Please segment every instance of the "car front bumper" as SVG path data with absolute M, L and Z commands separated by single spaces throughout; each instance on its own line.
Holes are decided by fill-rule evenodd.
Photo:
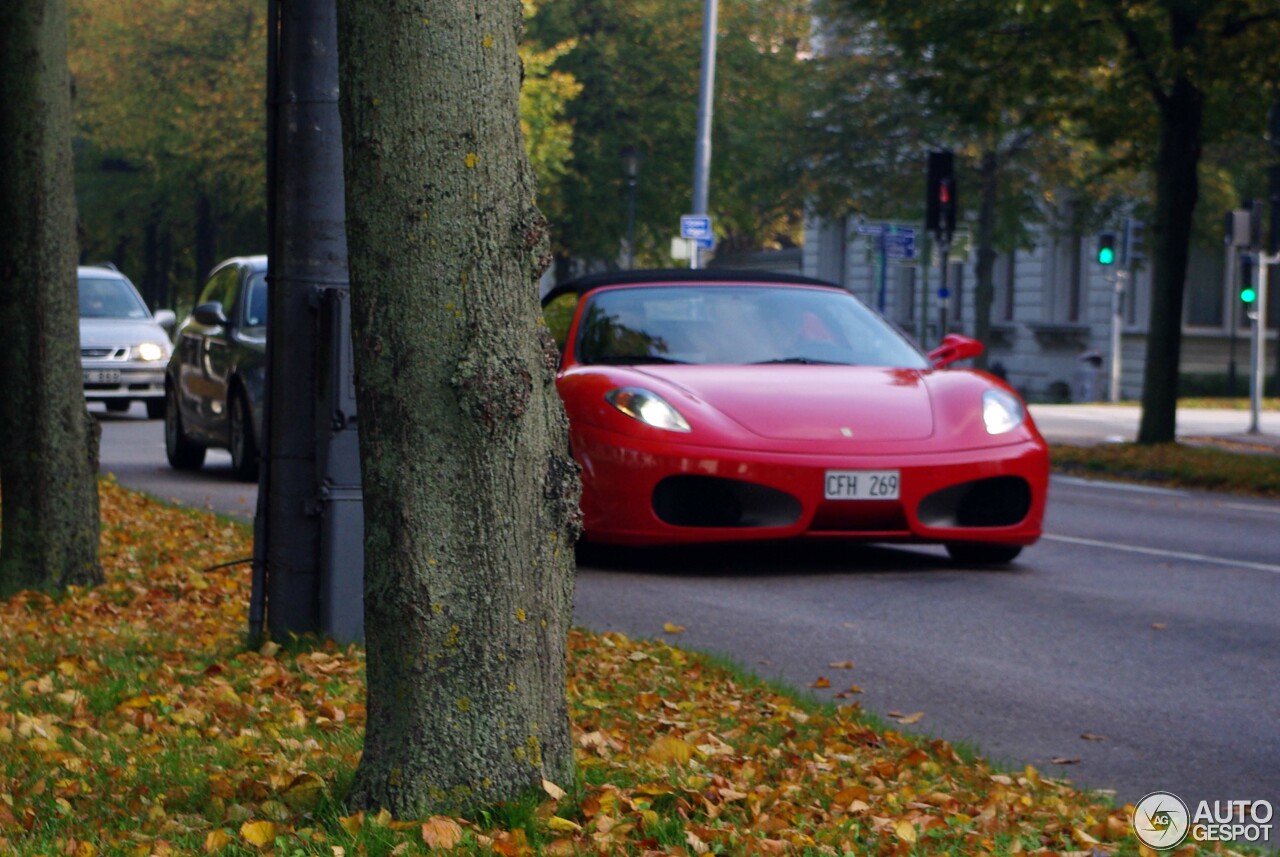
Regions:
M 144 364 L 94 361 L 82 361 L 82 377 L 85 396 L 90 402 L 110 399 L 164 399 L 165 361 Z
M 572 433 L 573 450 L 583 469 L 584 530 L 588 539 L 602 543 L 648 545 L 819 537 L 834 537 L 883 542 L 1032 544 L 1040 537 L 1048 483 L 1048 450 L 1039 438 L 1018 440 L 1006 445 L 947 451 L 925 450 L 870 454 L 816 455 L 719 449 L 671 443 L 636 443 L 633 438 L 597 428 L 579 426 Z M 824 498 L 824 480 L 831 471 L 898 471 L 900 496 L 892 500 L 830 500 Z

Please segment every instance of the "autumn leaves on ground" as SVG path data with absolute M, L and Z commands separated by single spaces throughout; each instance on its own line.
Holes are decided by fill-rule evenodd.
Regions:
M 388 814 L 349 814 L 341 803 L 360 754 L 364 718 L 363 651 L 323 644 L 245 649 L 245 625 L 250 535 L 248 527 L 193 511 L 168 508 L 104 480 L 102 487 L 104 585 L 55 597 L 23 593 L 0 605 L 0 853 L 28 855 L 392 855 L 445 851 L 482 854 L 696 854 L 1137 853 L 1126 813 L 1034 771 L 999 773 L 980 760 L 963 760 L 949 745 L 871 727 L 851 708 L 813 706 L 662 643 L 575 632 L 570 641 L 570 696 L 577 756 L 577 783 L 550 783 L 522 805 L 489 808 L 470 818 L 391 819 Z

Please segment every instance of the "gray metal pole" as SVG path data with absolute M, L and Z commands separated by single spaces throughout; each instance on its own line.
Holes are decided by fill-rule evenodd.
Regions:
M 947 334 L 948 321 L 947 309 L 950 298 L 949 289 L 949 264 L 950 236 L 939 241 L 939 247 L 941 263 L 939 293 L 939 343 Z
M 1121 399 L 1122 357 L 1122 336 L 1124 297 L 1130 273 L 1123 269 L 1116 272 L 1113 293 L 1112 317 L 1110 335 L 1110 369 L 1109 402 L 1118 403 Z
M 1270 265 L 1280 262 L 1280 254 L 1270 255 L 1260 252 L 1256 256 L 1253 275 L 1256 294 L 1252 314 L 1250 409 L 1250 425 L 1247 433 L 1254 434 L 1260 433 L 1260 414 L 1265 382 L 1266 366 L 1267 270 Z
M 269 418 L 263 453 L 267 497 L 255 528 L 265 539 L 265 582 L 268 626 L 275 637 L 326 630 L 321 614 L 323 501 L 317 461 L 324 435 L 317 431 L 317 361 L 322 340 L 318 322 L 319 290 L 348 288 L 342 155 L 338 98 L 336 7 L 333 0 L 279 0 L 280 29 L 275 96 L 273 219 L 270 266 L 269 357 L 267 391 Z
M 713 106 L 715 62 L 717 41 L 718 0 L 704 0 L 704 14 L 702 44 L 702 58 L 695 153 L 692 214 L 708 214 L 709 176 L 711 161 L 711 130 Z M 695 246 L 690 259 L 690 268 L 698 268 L 700 252 Z
M 637 177 L 629 174 L 628 179 L 627 231 L 627 270 L 635 269 L 635 254 L 634 250 L 637 188 Z

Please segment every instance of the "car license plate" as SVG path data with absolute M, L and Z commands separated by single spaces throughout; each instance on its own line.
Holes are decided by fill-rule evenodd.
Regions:
M 898 470 L 876 471 L 852 471 L 828 470 L 825 476 L 825 500 L 895 500 L 899 498 L 900 486 L 900 474 Z
M 83 374 L 85 384 L 116 384 L 120 383 L 121 378 L 119 370 L 85 370 Z

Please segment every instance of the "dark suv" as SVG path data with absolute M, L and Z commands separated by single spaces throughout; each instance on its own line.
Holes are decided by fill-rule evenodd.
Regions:
M 266 255 L 228 259 L 213 269 L 190 316 L 179 327 L 166 374 L 165 442 L 168 460 L 175 469 L 193 470 L 202 467 L 207 447 L 229 449 L 237 478 L 253 482 L 258 475 L 264 389 L 267 306 Z

